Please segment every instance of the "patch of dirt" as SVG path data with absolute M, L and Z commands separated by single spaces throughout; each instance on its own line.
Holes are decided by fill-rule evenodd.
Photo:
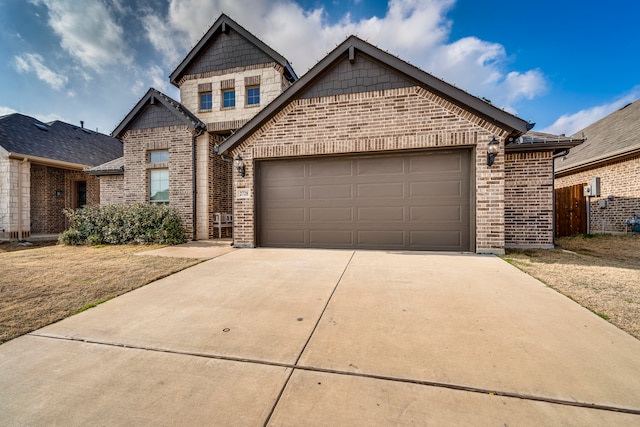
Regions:
M 612 323 L 640 340 L 640 236 L 631 236 L 595 235 L 593 236 L 576 236 L 556 239 L 558 246 L 552 250 L 509 250 L 503 258 L 509 262 Z
M 131 245 L 87 247 L 38 244 L 31 246 L 0 244 L 0 343 L 60 320 L 90 306 L 115 297 L 198 263 L 203 260 L 144 256 L 135 256 L 136 252 L 158 249 L 161 245 Z

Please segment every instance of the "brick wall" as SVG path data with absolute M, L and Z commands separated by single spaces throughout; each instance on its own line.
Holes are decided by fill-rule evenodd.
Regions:
M 564 176 L 560 173 L 555 182 L 555 189 L 580 184 L 588 185 L 592 178 L 599 177 L 601 182 L 601 197 L 590 197 L 589 233 L 623 233 L 627 231 L 625 224 L 627 220 L 631 218 L 633 213 L 640 215 L 640 154 L 631 158 L 614 162 L 591 169 Z M 606 207 L 602 209 L 599 205 L 599 200 L 606 200 Z M 608 196 L 613 196 L 613 200 L 608 200 Z
M 169 204 L 177 209 L 183 219 L 187 235 L 191 238 L 193 233 L 193 194 L 194 184 L 192 174 L 192 136 L 189 126 L 168 126 L 158 128 L 134 130 L 128 130 L 123 137 L 124 146 L 125 170 L 123 187 L 124 203 L 141 202 L 149 202 L 149 170 L 155 167 L 165 167 L 169 169 Z M 166 165 L 148 163 L 148 151 L 153 150 L 162 150 L 167 148 L 169 152 L 169 161 Z
M 100 204 L 105 205 L 123 203 L 124 187 L 124 175 L 107 175 L 99 177 L 100 199 Z
M 504 209 L 504 155 L 499 155 L 491 169 L 486 166 L 486 148 L 492 137 L 505 138 L 505 131 L 422 88 L 411 87 L 326 97 L 294 100 L 233 152 L 233 157 L 240 152 L 246 165 L 246 176 L 242 178 L 234 173 L 234 192 L 249 193 L 249 198 L 235 199 L 234 238 L 236 246 L 249 247 L 255 245 L 254 226 L 254 163 L 255 159 L 360 152 L 375 152 L 456 146 L 475 146 L 476 196 L 475 205 L 476 251 L 500 253 L 504 251 L 505 240 Z
M 553 165 L 552 152 L 537 152 L 533 153 L 509 153 L 505 155 L 505 248 L 553 248 Z
M 100 205 L 100 190 L 98 180 L 93 176 L 87 175 L 83 172 L 63 169 L 48 166 L 31 164 L 31 173 L 30 197 L 31 203 L 30 212 L 31 234 L 53 234 L 62 232 L 69 226 L 63 211 L 66 208 L 72 209 L 77 208 L 77 197 L 76 186 L 78 182 L 82 181 L 86 182 L 86 205 Z M 55 197 L 58 190 L 62 192 L 60 197 Z

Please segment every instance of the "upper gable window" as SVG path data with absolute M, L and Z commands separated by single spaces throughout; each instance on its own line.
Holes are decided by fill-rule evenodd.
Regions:
M 213 109 L 212 108 L 212 93 L 210 92 L 208 93 L 200 93 L 200 111 L 209 110 Z
M 212 110 L 212 100 L 213 102 L 212 93 L 212 83 L 203 83 L 198 85 L 199 103 L 199 110 L 203 111 Z
M 155 150 L 149 152 L 149 160 L 151 163 L 168 162 L 169 160 L 169 151 L 167 150 Z
M 236 90 L 224 90 L 222 93 L 223 102 L 222 107 L 225 108 L 234 108 L 236 104 L 235 91 Z
M 249 106 L 259 105 L 260 103 L 260 88 L 259 86 L 257 87 L 253 87 L 247 88 L 246 103 Z

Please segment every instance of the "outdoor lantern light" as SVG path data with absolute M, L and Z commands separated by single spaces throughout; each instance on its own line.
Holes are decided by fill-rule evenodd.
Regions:
M 494 137 L 493 138 L 489 143 L 487 151 L 487 166 L 492 166 L 496 157 L 497 157 L 499 150 L 499 144 L 498 140 Z
M 243 177 L 245 177 L 245 165 L 241 156 L 238 154 L 234 160 L 234 166 L 239 174 Z

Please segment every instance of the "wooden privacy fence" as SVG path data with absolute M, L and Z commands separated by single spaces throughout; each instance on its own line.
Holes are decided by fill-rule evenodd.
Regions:
M 577 234 L 586 234 L 587 230 L 587 222 L 586 199 L 583 193 L 583 187 L 588 184 L 580 184 L 571 186 L 555 189 L 555 237 L 569 236 Z

